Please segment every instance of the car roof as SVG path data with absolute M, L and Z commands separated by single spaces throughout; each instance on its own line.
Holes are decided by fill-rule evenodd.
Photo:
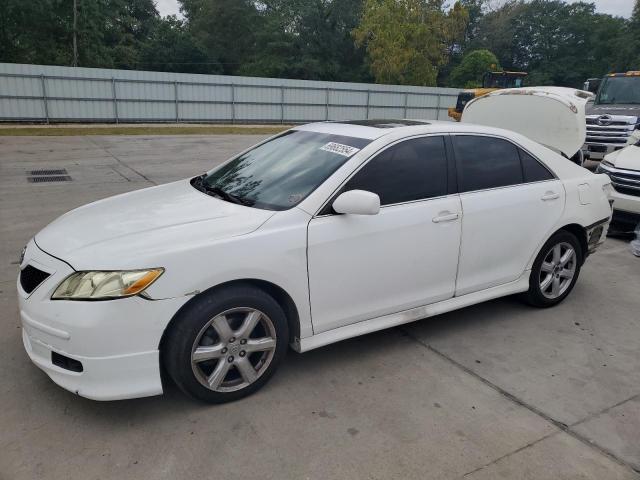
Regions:
M 303 125 L 293 128 L 296 130 L 300 130 L 331 134 L 348 136 L 373 140 L 378 138 L 398 129 L 410 127 L 423 126 L 429 125 L 428 121 L 424 120 L 388 119 L 367 119 L 361 120 L 327 121 Z
M 405 133 L 407 136 L 426 133 L 481 133 L 508 136 L 513 136 L 514 132 L 501 129 L 474 124 L 447 121 L 427 120 L 386 119 L 380 120 L 331 121 L 312 123 L 298 126 L 293 129 L 298 130 L 354 137 L 373 140 L 392 133 Z

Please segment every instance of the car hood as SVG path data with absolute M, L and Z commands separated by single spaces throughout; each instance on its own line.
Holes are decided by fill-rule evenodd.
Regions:
M 161 266 L 163 255 L 222 239 L 249 233 L 255 230 L 276 212 L 233 204 L 205 194 L 193 188 L 187 180 L 177 182 L 118 195 L 80 207 L 61 216 L 38 233 L 35 238 L 36 243 L 42 250 L 67 262 L 76 270 L 142 268 Z
M 634 145 L 630 145 L 622 149 L 611 153 L 605 156 L 605 160 L 611 163 L 616 168 L 631 170 L 640 170 L 640 148 Z

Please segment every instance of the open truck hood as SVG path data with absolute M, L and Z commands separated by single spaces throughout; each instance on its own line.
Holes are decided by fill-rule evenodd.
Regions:
M 499 90 L 474 99 L 467 104 L 462 115 L 462 122 L 502 128 L 520 133 L 535 141 L 561 153 L 570 158 L 579 150 L 584 143 L 586 135 L 585 104 L 594 95 L 589 92 L 563 87 L 527 87 Z

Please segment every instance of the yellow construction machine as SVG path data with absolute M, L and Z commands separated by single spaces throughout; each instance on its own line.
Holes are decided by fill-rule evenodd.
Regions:
M 528 74 L 525 72 L 501 71 L 492 71 L 484 74 L 482 81 L 482 88 L 466 89 L 459 93 L 455 107 L 448 108 L 448 116 L 452 118 L 456 121 L 460 121 L 465 105 L 472 99 L 485 95 L 493 91 L 498 89 L 522 87 L 524 79 Z

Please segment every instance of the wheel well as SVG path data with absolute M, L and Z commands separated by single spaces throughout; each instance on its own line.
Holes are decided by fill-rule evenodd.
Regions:
M 295 339 L 300 337 L 300 324 L 298 311 L 294 302 L 288 293 L 280 287 L 270 282 L 254 279 L 241 279 L 227 282 L 217 285 L 206 290 L 207 293 L 226 287 L 234 285 L 251 285 L 264 291 L 274 298 L 284 311 L 289 327 L 289 343 Z M 167 326 L 164 331 L 159 346 L 160 353 L 162 351 L 164 342 L 167 334 L 171 329 L 178 314 L 197 296 L 194 296 L 179 309 Z
M 587 236 L 585 228 L 578 224 L 570 224 L 565 226 L 557 231 L 564 230 L 574 234 L 580 243 L 583 262 L 588 254 L 588 247 Z

